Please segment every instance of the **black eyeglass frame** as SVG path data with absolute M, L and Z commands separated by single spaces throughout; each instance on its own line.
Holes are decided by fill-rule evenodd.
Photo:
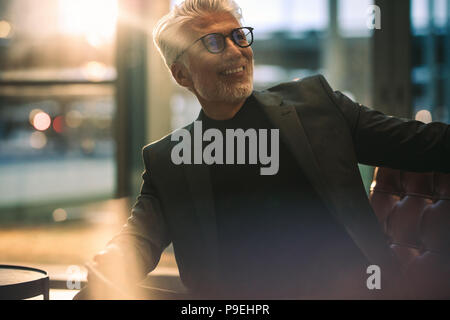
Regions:
M 199 41 L 201 40 L 203 44 L 207 51 L 213 54 L 218 54 L 224 51 L 227 45 L 225 39 L 229 37 L 233 42 L 235 44 L 239 47 L 242 48 L 246 48 L 251 46 L 254 40 L 254 37 L 253 32 L 254 28 L 250 27 L 241 27 L 231 30 L 231 31 L 228 35 L 224 35 L 221 33 L 210 33 L 203 36 L 196 40 L 190 45 L 185 49 L 176 57 L 175 62 L 187 51 Z M 219 51 L 211 51 L 205 43 L 205 38 L 212 35 L 218 35 L 222 37 L 224 42 L 224 44 L 223 48 Z M 234 39 L 233 34 L 234 32 L 238 30 L 243 30 L 241 29 L 249 30 L 251 35 L 251 41 L 246 45 L 241 45 Z

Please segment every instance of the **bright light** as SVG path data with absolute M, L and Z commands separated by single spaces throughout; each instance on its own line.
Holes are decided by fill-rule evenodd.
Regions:
M 432 117 L 431 113 L 427 110 L 419 110 L 421 111 L 417 112 L 415 119 L 418 121 L 420 121 L 427 124 L 428 123 L 432 122 Z
M 37 114 L 43 112 L 41 109 L 34 109 L 30 112 L 29 116 L 29 120 L 30 124 L 34 126 L 34 119 Z
M 106 75 L 108 71 L 108 69 L 105 64 L 96 61 L 92 61 L 87 63 L 83 66 L 83 67 L 82 71 L 84 75 L 88 80 L 96 82 L 96 81 L 100 81 L 105 78 Z
M 0 38 L 8 38 L 10 35 L 10 31 L 11 33 L 12 28 L 9 22 L 2 20 L 0 20 Z
M 59 0 L 59 8 L 60 28 L 63 33 L 74 35 L 80 35 L 85 36 L 86 40 L 93 46 L 98 47 L 113 40 L 118 13 L 118 0 Z
M 39 112 L 35 114 L 33 120 L 33 126 L 34 126 L 36 130 L 44 131 L 48 129 L 50 127 L 51 123 L 51 119 L 49 115 L 47 113 L 43 112 Z

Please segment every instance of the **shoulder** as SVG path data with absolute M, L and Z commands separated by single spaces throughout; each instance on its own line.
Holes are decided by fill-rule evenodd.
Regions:
M 255 94 L 260 102 L 268 102 L 265 104 L 277 104 L 278 101 L 283 101 L 288 103 L 293 103 L 304 102 L 310 105 L 317 103 L 335 103 L 333 91 L 324 76 L 319 74 L 293 81 L 282 83 L 262 91 L 255 91 Z
M 161 154 L 165 153 L 170 152 L 171 149 L 174 143 L 177 143 L 173 141 L 172 140 L 172 135 L 176 132 L 180 130 L 188 130 L 188 132 L 193 124 L 193 122 L 184 127 L 174 130 L 174 131 L 158 140 L 155 141 L 148 144 L 142 148 L 142 152 L 144 156 L 144 158 L 149 157 L 151 157 L 157 154 Z
M 316 75 L 298 79 L 292 81 L 281 83 L 266 90 L 273 92 L 298 91 L 299 90 L 320 90 L 333 91 L 324 76 L 320 74 Z
M 328 82 L 323 75 L 319 74 L 317 75 L 311 76 L 288 82 L 282 83 L 263 91 L 264 92 L 275 94 L 280 96 L 283 100 L 298 101 L 311 100 L 318 96 L 333 100 L 333 91 L 331 87 Z

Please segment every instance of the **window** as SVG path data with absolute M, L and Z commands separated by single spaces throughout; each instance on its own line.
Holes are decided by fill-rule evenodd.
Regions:
M 412 0 L 411 13 L 411 19 L 413 55 L 413 64 L 411 73 L 413 88 L 413 110 L 415 114 L 421 110 L 426 110 L 430 112 L 434 121 L 438 121 L 450 123 L 450 2 L 446 0 Z
M 40 0 L 2 0 L 0 5 L 0 211 L 15 216 L 14 212 L 30 207 L 51 203 L 65 203 L 108 198 L 114 195 L 115 187 L 115 143 L 112 132 L 112 121 L 115 111 L 115 86 L 116 72 L 114 60 L 115 27 L 117 15 L 117 0 Z

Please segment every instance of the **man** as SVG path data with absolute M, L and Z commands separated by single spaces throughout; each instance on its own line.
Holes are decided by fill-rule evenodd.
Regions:
M 123 230 L 111 241 L 106 250 L 95 257 L 94 270 L 99 270 L 111 279 L 125 272 L 114 272 L 111 267 L 121 263 L 132 280 L 114 281 L 122 285 L 137 281 L 156 267 L 162 251 L 172 242 L 182 281 L 193 297 L 214 298 L 343 298 L 372 298 L 377 296 L 366 287 L 367 266 L 379 265 L 382 275 L 382 297 L 388 297 L 393 287 L 392 281 L 400 276 L 400 267 L 392 256 L 366 196 L 358 169 L 357 163 L 419 171 L 450 171 L 450 131 L 447 125 L 440 123 L 426 124 L 389 117 L 353 102 L 340 92 L 333 92 L 322 75 L 297 82 L 285 83 L 263 92 L 253 91 L 253 74 L 252 29 L 240 25 L 240 11 L 234 0 L 187 0 L 160 21 L 154 32 L 155 41 L 176 82 L 191 91 L 199 100 L 202 110 L 196 122 L 144 148 L 143 153 L 145 168 L 141 193 Z M 259 150 L 272 150 L 272 160 L 279 162 L 269 174 L 262 174 L 261 151 L 259 162 L 249 161 L 255 154 L 251 138 L 256 136 Z M 250 132 L 244 149 L 225 139 L 234 133 L 236 138 L 241 132 Z M 91 273 L 90 287 L 98 285 L 98 278 Z M 207 152 L 208 141 L 223 141 L 217 144 Z M 263 135 L 270 132 L 270 139 Z

